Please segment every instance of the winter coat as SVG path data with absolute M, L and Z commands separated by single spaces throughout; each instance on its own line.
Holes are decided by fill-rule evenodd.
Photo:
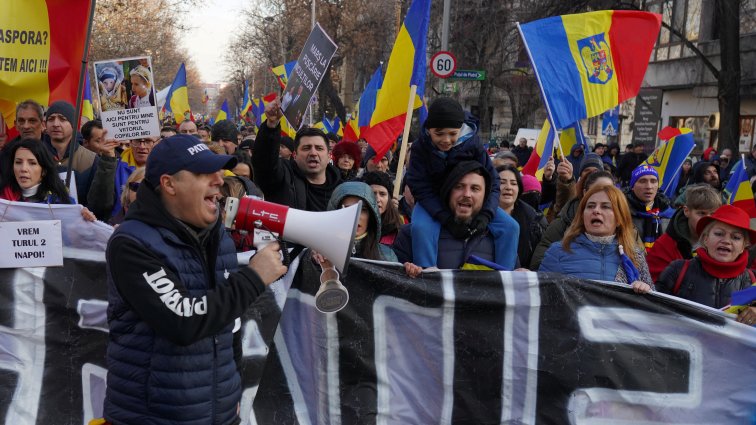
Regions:
M 255 144 L 255 150 L 252 159 L 254 181 L 264 193 L 266 201 L 285 205 L 298 209 L 310 211 L 325 211 L 333 190 L 341 183 L 340 173 L 334 165 L 328 164 L 326 170 L 326 182 L 321 185 L 311 184 L 293 159 L 286 160 L 279 157 L 280 135 L 280 124 L 275 129 L 271 129 L 264 123 L 260 127 Z
M 677 260 L 671 263 L 661 274 L 656 284 L 657 290 L 663 293 L 670 294 L 714 308 L 719 309 L 728 305 L 733 292 L 748 288 L 752 284 L 750 275 L 747 269 L 735 278 L 727 279 L 719 279 L 711 275 L 704 270 L 699 257 L 691 259 L 678 292 L 674 294 L 674 287 L 686 260 Z
M 518 198 L 514 205 L 511 215 L 520 226 L 518 245 L 518 256 L 522 267 L 529 268 L 533 253 L 540 240 L 543 233 L 546 228 L 547 224 L 543 214 L 537 211 L 523 201 Z
M 396 256 L 389 246 L 379 243 L 381 236 L 381 219 L 376 200 L 371 188 L 367 184 L 360 182 L 345 182 L 335 188 L 327 206 L 327 210 L 331 211 L 341 208 L 342 200 L 348 196 L 354 196 L 360 198 L 368 208 L 368 211 L 371 216 L 368 231 L 376 235 L 375 239 L 379 252 L 382 257 L 378 260 L 397 262 Z M 352 253 L 360 252 L 357 246 Z M 360 239 L 356 244 L 362 243 Z
M 647 261 L 652 278 L 657 281 L 663 270 L 672 262 L 679 259 L 688 259 L 693 258 L 693 254 L 694 248 L 690 241 L 691 235 L 688 224 L 688 220 L 682 209 L 678 209 L 673 216 L 665 232 L 654 244 L 647 256 Z
M 444 223 L 453 216 L 440 198 L 440 191 L 449 170 L 462 161 L 471 160 L 476 161 L 484 166 L 491 176 L 491 183 L 489 197 L 480 211 L 492 220 L 496 213 L 500 191 L 498 174 L 495 169 L 487 152 L 483 147 L 478 135 L 478 120 L 467 113 L 466 119 L 456 144 L 447 152 L 442 152 L 433 145 L 428 130 L 424 129 L 419 139 L 411 145 L 411 159 L 409 163 L 405 180 L 409 186 L 416 202 L 422 205 L 432 218 L 440 223 Z
M 658 192 L 654 200 L 651 211 L 656 211 L 655 213 L 647 212 L 644 203 L 637 198 L 630 188 L 626 188 L 624 192 L 626 196 L 632 217 L 633 224 L 647 250 L 650 250 L 655 242 L 665 231 L 669 223 L 674 211 L 671 207 L 670 201 L 662 192 Z
M 438 248 L 437 267 L 441 269 L 459 269 L 472 254 L 489 261 L 496 262 L 495 243 L 511 243 L 505 240 L 495 241 L 490 231 L 463 240 L 454 238 L 442 225 L 437 242 Z M 413 262 L 411 229 L 412 223 L 401 227 L 392 247 L 396 254 L 400 263 Z
M 616 239 L 606 244 L 592 241 L 584 234 L 580 234 L 571 242 L 569 254 L 564 248 L 561 241 L 555 243 L 547 250 L 538 270 L 540 272 L 554 272 L 578 278 L 587 279 L 628 283 L 624 270 L 621 266 L 620 256 Z M 651 284 L 653 283 L 649 273 L 642 249 L 635 251 L 635 257 L 641 260 L 638 269 L 641 281 Z
M 576 181 L 579 178 L 580 172 L 580 165 L 585 155 L 584 148 L 582 144 L 576 143 L 571 147 L 570 152 L 566 159 L 572 164 L 573 168 L 573 176 Z M 582 149 L 583 153 L 577 157 L 572 154 L 578 149 Z
M 220 219 L 209 228 L 196 232 L 169 214 L 153 189 L 141 184 L 137 200 L 130 208 L 124 223 L 117 228 L 108 244 L 107 253 L 109 343 L 106 356 L 108 372 L 104 416 L 110 423 L 171 424 L 238 424 L 237 406 L 241 398 L 241 379 L 237 369 L 234 346 L 234 322 L 266 288 L 258 275 L 247 267 L 236 273 L 238 263 L 234 245 L 224 231 Z
M 530 265 L 531 270 L 538 270 L 546 252 L 553 243 L 561 241 L 566 231 L 569 227 L 576 214 L 581 199 L 575 198 L 567 203 L 560 213 L 558 217 L 551 222 L 546 228 L 543 233 L 540 240 L 532 253 Z
M 523 148 L 519 145 L 517 145 L 510 150 L 517 157 L 518 161 L 518 165 L 521 167 L 525 165 L 529 159 L 532 153 L 533 149 L 532 147 L 527 146 Z

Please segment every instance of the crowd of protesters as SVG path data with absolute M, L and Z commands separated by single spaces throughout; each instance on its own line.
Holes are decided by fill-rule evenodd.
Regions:
M 321 211 L 344 208 L 361 201 L 362 205 L 352 254 L 356 257 L 402 263 L 411 278 L 432 270 L 464 268 L 551 272 L 573 277 L 629 284 L 638 293 L 660 291 L 716 308 L 727 306 L 732 293 L 752 285 L 756 260 L 750 241 L 756 235 L 745 212 L 726 204 L 723 188 L 733 168 L 732 152 L 708 150 L 706 158 L 687 158 L 680 172 L 679 182 L 668 195 L 659 190 L 660 179 L 656 169 L 643 164 L 648 154 L 643 145 L 628 145 L 623 154 L 617 144 L 576 145 L 561 159 L 555 151 L 539 179 L 520 171 L 532 152 L 524 138 L 511 150 L 504 144 L 491 153 L 479 138 L 478 120 L 453 99 L 440 97 L 429 104 L 427 119 L 408 150 L 404 164 L 399 164 L 398 150 L 380 155 L 363 140 L 354 143 L 305 125 L 292 140 L 281 133 L 282 114 L 277 100 L 269 104 L 261 127 L 243 127 L 225 120 L 209 125 L 188 120 L 161 128 L 160 136 L 135 139 L 120 143 L 110 139 L 99 121 L 90 121 L 74 132 L 74 107 L 61 100 L 46 108 L 31 100 L 18 104 L 14 125 L 19 134 L 14 140 L 0 140 L 0 197 L 9 201 L 82 204 L 82 218 L 125 227 L 124 234 L 138 227 L 132 223 L 147 217 L 159 228 L 163 208 L 183 208 L 179 197 L 169 202 L 187 181 L 152 173 L 160 165 L 176 174 L 190 171 L 210 194 L 201 199 L 220 217 L 225 198 L 251 195 L 302 210 Z M 223 160 L 211 168 L 174 168 L 170 163 L 180 146 L 194 143 L 207 147 L 202 160 L 211 163 L 209 155 L 221 155 Z M 202 244 L 207 229 L 217 227 L 218 218 L 204 217 L 198 223 L 183 221 L 166 226 Z M 232 229 L 222 229 L 240 252 L 253 248 L 251 236 Z M 271 278 L 244 278 L 255 283 L 254 290 L 237 309 L 241 309 L 269 283 Z M 756 307 L 747 307 L 737 315 L 738 322 L 756 324 Z M 756 186 L 756 148 L 744 163 Z M 313 251 L 306 260 L 326 267 L 328 259 Z M 69 161 L 75 183 L 67 189 L 59 176 L 69 171 Z M 399 167 L 406 171 L 395 196 L 395 176 Z M 129 239 L 125 244 L 137 255 L 139 241 Z M 110 269 L 134 274 L 121 264 Z M 118 255 L 108 259 L 121 263 Z

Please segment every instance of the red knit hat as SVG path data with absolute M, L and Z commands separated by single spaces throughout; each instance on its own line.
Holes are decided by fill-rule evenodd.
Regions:
M 332 156 L 335 164 L 337 163 L 340 157 L 346 154 L 350 155 L 354 160 L 355 168 L 358 168 L 360 163 L 361 163 L 362 157 L 361 149 L 357 143 L 349 141 L 341 141 L 335 145 L 332 151 Z
M 743 230 L 748 233 L 751 244 L 756 243 L 756 232 L 750 228 L 750 216 L 743 210 L 734 206 L 726 204 L 718 208 L 712 215 L 701 218 L 696 226 L 696 232 L 700 235 L 708 224 L 715 220 L 735 227 Z

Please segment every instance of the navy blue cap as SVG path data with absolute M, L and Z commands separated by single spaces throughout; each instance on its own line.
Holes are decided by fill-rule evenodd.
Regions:
M 230 170 L 236 166 L 238 160 L 232 155 L 216 154 L 210 150 L 208 146 L 197 138 L 186 134 L 178 134 L 162 140 L 154 147 L 147 159 L 145 179 L 154 186 L 160 185 L 160 177 L 165 174 L 171 175 L 184 170 L 199 174 L 209 174 L 224 169 Z

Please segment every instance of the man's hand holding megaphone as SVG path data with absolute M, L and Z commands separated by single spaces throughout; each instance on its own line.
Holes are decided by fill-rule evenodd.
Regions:
M 273 242 L 266 245 L 250 258 L 248 267 L 257 273 L 266 286 L 277 280 L 287 272 L 288 268 L 282 263 L 280 249 L 278 242 Z

